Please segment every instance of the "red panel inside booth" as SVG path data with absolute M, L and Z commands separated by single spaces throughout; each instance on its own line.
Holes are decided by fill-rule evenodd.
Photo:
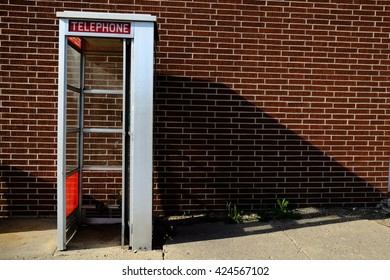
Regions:
M 66 214 L 67 218 L 78 206 L 79 194 L 78 188 L 79 180 L 79 172 L 77 172 L 73 174 L 66 178 Z

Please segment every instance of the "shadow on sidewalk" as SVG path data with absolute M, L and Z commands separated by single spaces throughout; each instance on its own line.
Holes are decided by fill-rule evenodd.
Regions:
M 332 208 L 330 209 L 319 209 L 308 214 L 302 214 L 301 219 L 294 219 L 278 220 L 272 219 L 266 222 L 256 221 L 249 221 L 239 224 L 227 224 L 223 222 L 207 222 L 207 219 L 188 218 L 170 222 L 171 230 L 164 234 L 171 234 L 167 240 L 167 244 L 176 244 L 211 240 L 233 238 L 254 235 L 266 234 L 295 229 L 299 229 L 313 227 L 318 227 L 335 224 L 347 223 L 353 221 L 365 220 L 382 221 L 380 224 L 390 227 L 390 217 L 384 212 L 379 209 L 370 208 L 354 210 L 338 208 Z

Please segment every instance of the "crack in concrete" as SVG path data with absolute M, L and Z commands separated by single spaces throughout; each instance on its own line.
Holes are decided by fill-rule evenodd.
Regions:
M 162 260 L 166 260 L 165 259 L 166 252 L 163 246 L 162 251 Z
M 309 260 L 313 260 L 312 259 L 298 244 L 285 230 L 282 230 L 283 234 L 285 234 L 297 248 L 299 252 L 303 253 Z

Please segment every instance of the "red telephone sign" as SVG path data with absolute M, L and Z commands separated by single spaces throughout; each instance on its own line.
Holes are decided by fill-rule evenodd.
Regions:
M 131 23 L 127 22 L 119 22 L 97 21 L 75 20 L 69 20 L 69 31 L 72 32 L 98 33 L 107 34 L 131 34 Z

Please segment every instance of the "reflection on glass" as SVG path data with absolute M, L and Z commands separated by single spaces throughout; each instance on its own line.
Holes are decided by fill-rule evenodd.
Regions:
M 67 49 L 67 84 L 77 88 L 80 88 L 80 80 L 81 60 L 81 54 L 68 44 Z
M 85 95 L 84 118 L 84 126 L 90 128 L 94 127 L 105 128 L 117 128 L 117 129 L 122 127 L 122 109 L 123 96 L 118 94 L 100 94 L 96 95 Z
M 122 163 L 122 133 L 116 133 L 112 134 L 110 133 L 84 133 L 84 165 L 116 166 L 120 166 Z
M 78 128 L 79 126 L 79 102 L 80 94 L 76 92 L 67 90 L 66 111 L 66 124 L 67 128 Z
M 79 133 L 67 133 L 66 140 L 66 172 L 69 172 L 78 168 L 78 141 Z
M 85 85 L 86 89 L 91 89 L 122 90 L 123 84 L 123 58 L 122 54 L 110 53 L 104 53 L 104 55 L 93 53 L 86 53 L 85 59 L 86 63 L 85 68 Z

